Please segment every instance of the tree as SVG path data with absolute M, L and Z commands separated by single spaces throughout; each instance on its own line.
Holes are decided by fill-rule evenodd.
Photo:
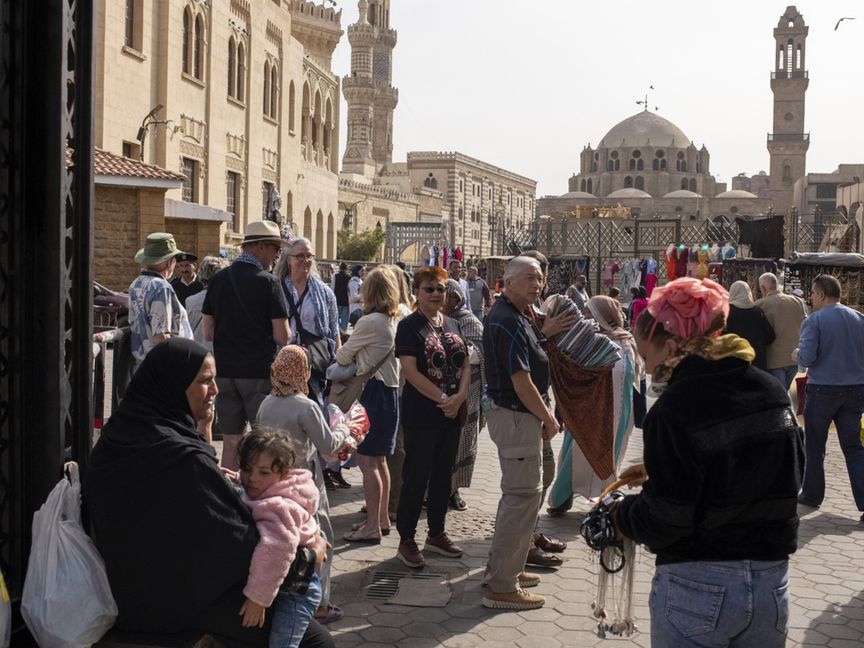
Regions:
M 337 232 L 337 258 L 355 261 L 372 261 L 377 257 L 386 238 L 384 230 L 380 228 L 371 229 L 355 234 L 350 229 L 344 228 Z

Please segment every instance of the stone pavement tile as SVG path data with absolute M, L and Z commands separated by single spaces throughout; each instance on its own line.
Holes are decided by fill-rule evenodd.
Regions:
M 451 578 L 452 598 L 445 608 L 409 608 L 367 598 L 365 589 L 376 569 L 409 574 L 411 570 L 394 558 L 399 539 L 394 534 L 375 546 L 351 545 L 340 540 L 351 524 L 363 518 L 358 513 L 362 500 L 360 471 L 347 470 L 342 474 L 357 487 L 328 493 L 337 541 L 333 569 L 332 600 L 346 610 L 346 618 L 331 626 L 338 646 L 408 646 L 415 648 L 437 645 L 459 648 L 488 647 L 605 646 L 616 639 L 602 640 L 596 636 L 596 621 L 590 616 L 590 604 L 596 593 L 597 563 L 580 538 L 577 528 L 589 504 L 577 501 L 573 511 L 557 519 L 541 513 L 539 529 L 569 542 L 564 565 L 558 570 L 536 570 L 544 579 L 534 591 L 547 597 L 547 605 L 539 610 L 498 612 L 483 608 L 481 582 L 488 553 L 499 495 L 499 475 L 495 450 L 484 430 L 480 438 L 478 462 L 471 488 L 461 491 L 470 507 L 468 511 L 448 514 L 448 532 L 467 552 L 460 561 L 428 556 L 427 566 L 419 573 L 443 573 Z M 791 559 L 790 647 L 844 648 L 864 645 L 864 576 L 856 566 L 864 563 L 864 528 L 857 524 L 858 516 L 850 491 L 845 466 L 835 435 L 829 439 L 826 460 L 826 499 L 821 508 L 803 515 L 799 536 L 799 550 Z M 647 606 L 654 561 L 650 553 L 640 548 L 634 576 L 634 603 L 639 633 L 620 641 L 645 648 L 650 647 L 650 622 Z M 628 461 L 639 449 L 636 432 L 628 450 Z M 426 532 L 425 511 L 416 532 L 421 542 Z M 560 436 L 553 442 L 557 452 Z

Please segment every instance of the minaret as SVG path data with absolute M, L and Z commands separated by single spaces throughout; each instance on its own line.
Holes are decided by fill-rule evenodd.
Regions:
M 347 142 L 343 159 L 343 172 L 360 174 L 371 178 L 392 161 L 393 135 L 393 112 L 398 102 L 398 91 L 392 87 L 392 54 L 397 41 L 396 31 L 389 28 L 390 0 L 358 0 L 359 18 L 357 23 L 348 27 L 348 38 L 352 48 L 351 75 L 343 78 L 343 92 L 348 106 L 347 121 L 348 131 Z
M 806 174 L 806 155 L 809 145 L 809 133 L 804 133 L 805 94 L 809 84 L 808 74 L 805 68 L 806 39 L 809 29 L 805 24 L 802 16 L 794 6 L 788 6 L 774 31 L 775 45 L 775 69 L 772 73 L 771 86 L 774 97 L 773 132 L 768 134 L 767 146 L 770 156 L 770 193 L 775 213 L 786 213 L 793 205 L 793 183 Z

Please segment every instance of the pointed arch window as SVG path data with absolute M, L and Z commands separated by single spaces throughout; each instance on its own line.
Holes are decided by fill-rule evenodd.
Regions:
M 278 101 L 279 85 L 279 69 L 278 64 L 274 62 L 270 70 L 270 109 L 271 107 L 270 117 L 275 120 L 279 120 L 279 105 Z
M 245 89 L 246 67 L 245 46 L 243 42 L 239 42 L 237 49 L 237 72 L 236 95 L 236 99 L 241 102 L 245 102 Z
M 195 19 L 193 68 L 192 75 L 199 80 L 203 80 L 204 56 L 204 24 L 202 16 L 199 14 Z
M 191 41 L 192 19 L 191 11 L 188 7 L 184 9 L 183 16 L 182 41 L 182 72 L 191 75 Z
M 288 110 L 288 125 L 289 133 L 293 134 L 295 131 L 296 93 L 295 86 L 293 80 L 289 83 L 289 97 L 288 101 L 289 105 Z
M 271 90 L 270 86 L 271 82 L 270 71 L 270 65 L 269 61 L 265 61 L 264 65 L 263 102 L 263 112 L 265 116 L 270 117 L 271 115 Z
M 229 38 L 228 49 L 228 78 L 227 80 L 228 96 L 234 98 L 236 90 L 236 43 L 233 36 Z
M 626 176 L 624 180 L 624 186 L 627 188 L 632 188 L 633 186 L 633 178 L 630 176 Z

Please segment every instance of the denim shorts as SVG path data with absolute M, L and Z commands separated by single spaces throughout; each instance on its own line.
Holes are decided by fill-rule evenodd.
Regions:
M 789 617 L 789 592 L 788 561 L 743 561 L 693 562 L 658 565 L 653 579 L 650 600 L 652 645 L 667 648 L 716 647 L 744 648 L 754 646 L 761 648 L 781 648 L 785 646 Z

